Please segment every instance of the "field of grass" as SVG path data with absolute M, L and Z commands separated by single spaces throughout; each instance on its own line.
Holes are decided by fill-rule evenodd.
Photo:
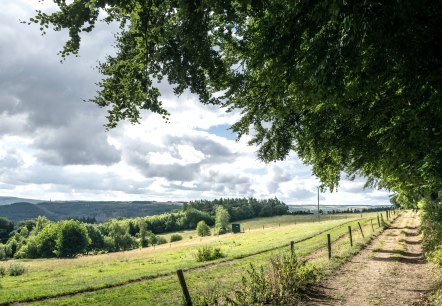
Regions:
M 356 228 L 358 220 L 365 225 L 363 229 L 367 240 L 372 231 L 369 219 L 377 217 L 375 213 L 360 215 L 338 215 L 321 219 L 321 222 L 313 222 L 312 216 L 287 216 L 257 219 L 241 223 L 245 233 L 197 238 L 194 231 L 183 232 L 183 240 L 175 243 L 124 252 L 105 254 L 68 259 L 17 260 L 28 267 L 28 272 L 20 276 L 6 276 L 1 280 L 0 303 L 10 303 L 36 300 L 48 297 L 56 297 L 91 290 L 92 292 L 39 302 L 41 304 L 71 305 L 76 304 L 109 304 L 116 305 L 129 304 L 170 305 L 179 303 L 182 295 L 174 272 L 178 269 L 190 270 L 185 273 L 192 296 L 214 289 L 227 292 L 237 286 L 250 264 L 265 265 L 273 254 L 281 252 L 281 247 L 287 249 L 291 240 L 303 241 L 295 244 L 296 252 L 300 255 L 306 255 L 326 246 L 325 234 L 329 232 L 335 241 L 334 253 L 337 259 L 358 248 L 357 244 L 351 250 L 344 236 L 348 231 L 347 226 L 351 225 L 354 231 L 353 236 L 355 243 L 363 240 Z M 208 264 L 196 262 L 194 255 L 197 249 L 203 245 L 215 246 L 221 248 L 226 257 L 209 263 L 220 263 L 204 268 L 197 268 Z M 325 255 L 320 250 L 313 260 L 317 265 L 330 265 Z M 12 261 L 0 263 L 7 267 Z M 375 221 L 375 233 L 380 231 Z M 96 289 L 112 287 L 108 289 L 98 290 Z M 136 281 L 144 278 L 147 281 Z

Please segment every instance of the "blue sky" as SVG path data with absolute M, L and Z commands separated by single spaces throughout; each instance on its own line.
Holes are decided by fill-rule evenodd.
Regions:
M 50 1 L 41 4 L 36 1 L 15 0 L 0 2 L 0 195 L 55 200 L 175 200 L 210 199 L 222 197 L 255 197 L 260 198 L 277 197 L 289 204 L 303 204 L 316 203 L 317 179 L 312 176 L 310 168 L 302 164 L 293 153 L 284 161 L 266 164 L 257 160 L 254 147 L 247 146 L 247 137 L 239 140 L 228 129 L 239 117 L 239 113 L 227 113 L 217 107 L 200 104 L 195 96 L 185 93 L 179 97 L 173 96 L 170 84 L 160 84 L 164 106 L 171 112 L 170 122 L 166 123 L 160 116 L 144 112 L 140 125 L 122 124 L 110 132 L 104 130 L 106 110 L 82 101 L 92 97 L 97 89 L 94 84 L 101 79 L 95 68 L 97 61 L 114 51 L 111 46 L 115 29 L 102 25 L 83 39 L 79 58 L 68 58 L 62 65 L 57 54 L 67 37 L 65 32 L 50 32 L 42 37 L 37 26 L 20 25 L 19 20 L 28 20 L 36 9 L 50 10 Z M 364 179 L 358 179 L 353 182 L 343 179 L 337 192 L 320 194 L 322 204 L 388 204 L 388 191 L 363 189 Z

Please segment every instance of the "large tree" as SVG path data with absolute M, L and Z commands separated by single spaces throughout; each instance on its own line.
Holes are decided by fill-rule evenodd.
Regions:
M 232 128 L 239 135 L 252 134 L 251 144 L 259 146 L 258 155 L 265 162 L 283 159 L 294 150 L 304 162 L 313 166 L 313 171 L 322 181 L 323 187 L 336 188 L 342 172 L 368 177 L 368 183 L 411 193 L 430 192 L 441 188 L 442 175 L 441 30 L 442 2 L 430 0 L 343 1 L 315 0 L 304 1 L 282 0 L 75 0 L 69 3 L 54 0 L 60 10 L 50 14 L 39 11 L 30 22 L 39 23 L 43 31 L 51 24 L 55 30 L 68 29 L 70 37 L 61 52 L 62 57 L 79 52 L 81 33 L 91 31 L 102 15 L 105 22 L 119 22 L 121 31 L 116 37 L 117 54 L 106 58 L 98 67 L 105 78 L 99 83 L 100 91 L 90 100 L 109 109 L 108 128 L 115 127 L 120 120 L 139 122 L 141 109 L 147 109 L 167 117 L 167 110 L 163 109 L 157 83 L 165 78 L 174 86 L 178 95 L 187 89 L 199 96 L 201 102 L 218 104 L 229 109 L 241 109 L 242 117 Z

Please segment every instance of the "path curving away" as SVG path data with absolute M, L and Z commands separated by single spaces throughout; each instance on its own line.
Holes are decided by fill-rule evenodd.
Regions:
M 422 253 L 421 236 L 418 229 L 419 219 L 416 213 L 410 212 L 405 212 L 392 223 L 391 227 L 387 229 L 365 249 L 348 262 L 344 264 L 331 275 L 318 284 L 311 294 L 302 301 L 300 305 L 355 305 L 359 306 L 372 305 L 392 306 L 401 305 L 415 305 L 421 300 L 423 296 L 431 290 L 432 280 L 432 266 L 425 261 Z

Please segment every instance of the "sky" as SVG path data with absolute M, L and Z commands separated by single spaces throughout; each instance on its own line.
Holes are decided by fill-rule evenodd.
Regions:
M 101 76 L 95 68 L 98 62 L 114 52 L 112 46 L 116 27 L 100 25 L 91 33 L 83 37 L 79 57 L 70 57 L 62 63 L 58 54 L 67 38 L 66 32 L 48 31 L 47 35 L 41 36 L 38 25 L 21 24 L 19 20 L 27 20 L 34 15 L 36 9 L 51 10 L 50 2 L 40 3 L 34 0 L 0 0 L 0 195 L 48 200 L 137 200 L 182 201 L 234 197 L 278 198 L 288 204 L 316 204 L 319 181 L 311 174 L 311 168 L 305 165 L 293 154 L 283 161 L 266 164 L 256 159 L 256 147 L 247 146 L 247 137 L 239 140 L 228 129 L 239 117 L 239 113 L 228 113 L 217 107 L 200 104 L 194 95 L 186 93 L 178 97 L 173 94 L 169 84 L 160 84 L 163 104 L 171 114 L 168 124 L 158 115 L 145 112 L 139 125 L 123 123 L 111 131 L 104 130 L 106 110 L 84 101 L 94 96 Z M 344 175 L 337 192 L 320 193 L 320 204 L 388 204 L 388 192 L 384 190 L 363 189 L 364 179 L 346 180 Z

